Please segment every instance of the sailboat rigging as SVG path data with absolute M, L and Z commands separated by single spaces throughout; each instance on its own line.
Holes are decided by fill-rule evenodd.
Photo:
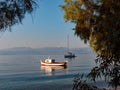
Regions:
M 73 55 L 73 53 L 69 51 L 69 36 L 67 36 L 67 54 L 64 55 L 64 58 L 75 58 L 76 57 L 74 53 Z

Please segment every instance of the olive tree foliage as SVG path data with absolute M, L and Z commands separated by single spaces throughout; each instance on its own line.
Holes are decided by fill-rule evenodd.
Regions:
M 95 77 L 96 79 L 100 74 L 110 77 L 110 82 L 115 84 L 114 85 L 115 87 L 120 84 L 120 43 L 120 0 L 64 0 L 65 4 L 61 6 L 64 11 L 64 17 L 66 21 L 69 21 L 76 24 L 75 25 L 74 29 L 75 31 L 75 35 L 76 35 L 82 39 L 85 43 L 89 43 L 91 47 L 97 53 L 97 57 L 96 61 L 100 63 L 101 64 L 97 67 L 94 67 L 91 71 L 89 75 L 90 76 L 93 78 L 91 79 L 95 81 Z
M 24 18 L 26 13 L 30 13 L 35 9 L 37 5 L 35 0 L 0 0 L 0 31 L 4 31 L 9 28 L 10 31 L 11 26 L 15 25 L 17 23 L 21 23 L 23 19 Z
M 86 42 L 90 43 L 91 47 L 97 52 L 97 54 L 101 55 L 105 55 L 106 56 L 110 59 L 115 59 L 119 60 L 120 56 L 120 42 L 119 44 L 120 38 L 120 1 L 118 0 L 64 0 L 65 4 L 65 5 L 62 6 L 62 8 L 65 12 L 64 17 L 66 21 L 70 21 L 76 24 L 75 28 L 75 34 L 81 38 L 85 42 Z

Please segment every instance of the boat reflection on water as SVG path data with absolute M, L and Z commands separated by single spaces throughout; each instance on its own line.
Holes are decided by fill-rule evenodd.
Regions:
M 65 66 L 41 66 L 41 70 L 44 71 L 45 71 L 46 74 L 49 75 L 49 76 L 54 75 L 55 71 L 58 70 L 62 70 L 67 68 L 66 64 Z

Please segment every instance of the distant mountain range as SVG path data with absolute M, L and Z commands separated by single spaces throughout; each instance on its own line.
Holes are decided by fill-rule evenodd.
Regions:
M 0 55 L 64 55 L 67 51 L 65 50 L 68 50 L 64 47 L 52 47 L 38 48 L 23 47 L 13 47 L 15 48 L 4 49 L 0 49 Z M 93 51 L 89 48 L 74 48 L 69 50 L 76 54 L 89 53 L 91 53 Z

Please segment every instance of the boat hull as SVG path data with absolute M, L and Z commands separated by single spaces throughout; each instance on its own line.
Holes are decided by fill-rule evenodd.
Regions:
M 73 55 L 66 55 L 63 57 L 68 58 L 75 58 L 77 56 Z

